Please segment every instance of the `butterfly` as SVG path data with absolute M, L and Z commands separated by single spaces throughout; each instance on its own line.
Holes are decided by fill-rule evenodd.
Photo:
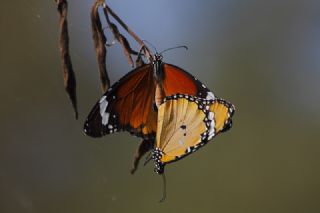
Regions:
M 159 92 L 161 93 L 160 97 L 164 97 L 173 95 L 177 93 L 181 93 L 196 96 L 207 100 L 211 100 L 215 98 L 212 92 L 209 91 L 206 86 L 190 74 L 177 66 L 162 62 L 162 55 L 157 53 L 151 63 L 143 65 L 133 70 L 124 76 L 117 82 L 111 86 L 108 90 L 93 107 L 86 120 L 84 126 L 84 131 L 86 135 L 93 137 L 101 137 L 105 135 L 120 131 L 127 131 L 136 136 L 141 137 L 146 141 L 154 140 L 157 129 L 157 102 L 159 102 L 156 97 Z
M 235 111 L 235 107 L 230 103 L 222 99 L 218 98 L 212 100 L 204 99 L 186 94 L 174 94 L 176 95 L 166 97 L 160 105 L 158 111 L 158 122 L 155 146 L 152 151 L 152 158 L 155 163 L 155 172 L 159 174 L 163 174 L 165 165 L 172 162 L 179 160 L 194 152 L 203 146 L 214 137 L 221 132 L 227 131 L 232 125 L 232 121 L 231 119 Z

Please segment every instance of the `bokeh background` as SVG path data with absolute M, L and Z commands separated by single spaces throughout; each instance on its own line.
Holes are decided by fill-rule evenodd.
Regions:
M 291 212 L 320 212 L 320 143 L 319 136 L 320 114 L 320 2 L 297 0 L 214 0 L 208 1 L 174 0 L 137 0 L 107 1 L 110 5 L 140 37 L 151 42 L 160 50 L 178 45 L 188 45 L 189 51 L 177 50 L 165 53 L 164 61 L 180 66 L 199 78 L 217 95 L 234 103 L 237 109 L 232 130 L 221 135 L 200 151 L 166 168 L 168 197 L 165 203 L 158 204 L 162 191 L 162 178 L 153 173 L 153 164 L 140 168 L 134 176 L 129 174 L 133 154 L 140 140 L 125 132 L 96 139 L 85 136 L 82 131 L 83 121 L 93 105 L 101 95 L 96 60 L 93 49 L 89 13 L 93 0 L 69 2 L 69 25 L 71 54 L 76 75 L 80 117 L 78 121 L 74 119 L 71 106 L 63 87 L 58 45 L 58 15 L 53 1 L 20 0 L 16 1 L 1 1 L 0 6 L 0 61 L 1 71 L 0 94 L 1 98 L 0 111 L 0 212 L 7 213 L 31 212 L 62 213 L 78 212 L 217 212 L 221 213 L 238 212 L 250 213 Z M 112 83 L 131 70 L 118 43 L 109 49 L 107 59 Z

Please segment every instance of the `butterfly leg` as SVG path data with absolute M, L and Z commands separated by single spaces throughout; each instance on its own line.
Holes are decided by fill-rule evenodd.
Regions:
M 133 173 L 137 170 L 139 162 L 142 156 L 153 148 L 154 144 L 154 139 L 150 139 L 148 140 L 143 140 L 140 144 L 134 156 L 132 169 L 130 170 L 131 174 L 135 174 Z

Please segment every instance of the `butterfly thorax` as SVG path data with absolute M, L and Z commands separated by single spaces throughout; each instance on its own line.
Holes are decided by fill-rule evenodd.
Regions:
M 155 80 L 159 83 L 161 83 L 162 82 L 164 78 L 164 74 L 163 67 L 164 64 L 162 60 L 163 58 L 161 54 L 157 53 L 154 55 L 154 59 L 152 63 L 153 65 L 153 71 Z

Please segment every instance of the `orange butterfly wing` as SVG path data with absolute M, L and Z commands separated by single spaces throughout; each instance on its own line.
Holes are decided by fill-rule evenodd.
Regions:
M 101 137 L 101 136 L 122 130 L 126 130 L 138 136 L 145 138 L 152 138 L 156 131 L 156 125 L 157 116 L 156 112 L 152 111 L 152 105 L 154 100 L 155 86 L 153 78 L 152 66 L 148 64 L 135 69 L 126 75 L 113 85 L 102 97 L 94 107 L 90 113 L 85 123 L 84 130 L 87 135 L 94 137 Z
M 186 94 L 209 99 L 214 99 L 214 97 L 213 93 L 208 90 L 206 86 L 193 76 L 179 67 L 169 64 L 164 64 L 163 68 L 164 72 L 164 78 L 163 85 L 165 96 L 170 96 L 178 93 L 182 94 Z

